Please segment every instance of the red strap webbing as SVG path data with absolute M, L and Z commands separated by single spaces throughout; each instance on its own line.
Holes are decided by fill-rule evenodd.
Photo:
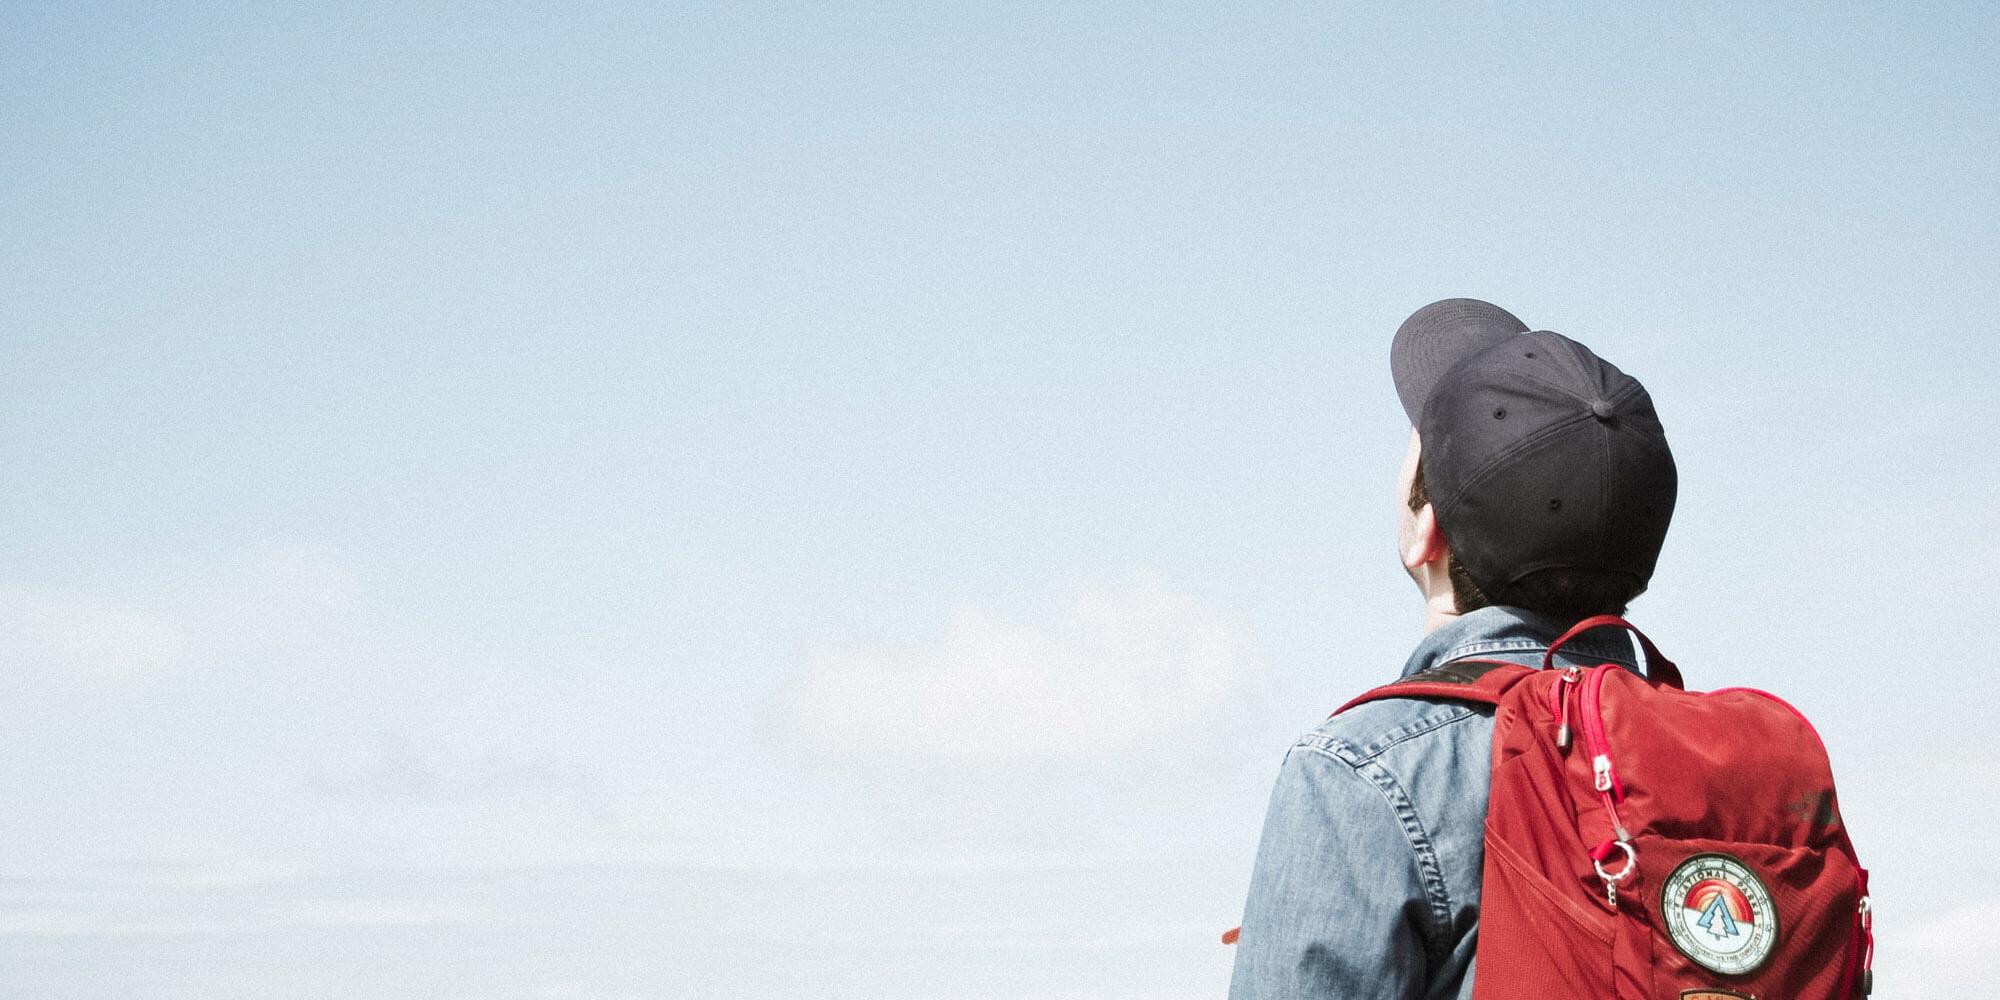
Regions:
M 1360 704 L 1390 698 L 1433 697 L 1497 705 L 1508 689 L 1526 677 L 1538 673 L 1535 668 L 1506 661 L 1460 658 L 1364 693 L 1335 710 L 1336 715 Z
M 1581 620 L 1548 646 L 1543 659 L 1543 668 L 1552 667 L 1556 652 L 1571 640 L 1584 633 L 1595 629 L 1608 627 L 1624 629 L 1636 636 L 1646 656 L 1645 675 L 1649 681 L 1667 684 L 1675 688 L 1684 688 L 1684 682 L 1676 666 L 1663 655 L 1647 636 L 1623 618 L 1613 615 L 1600 615 Z
M 1535 668 L 1507 661 L 1474 659 L 1460 659 L 1436 666 L 1412 676 L 1371 690 L 1350 701 L 1335 711 L 1334 715 L 1360 704 L 1381 699 L 1405 697 L 1438 697 L 1496 705 L 1508 689 L 1521 680 L 1538 672 Z M 1224 945 L 1237 945 L 1242 928 L 1238 926 L 1229 929 L 1220 936 Z

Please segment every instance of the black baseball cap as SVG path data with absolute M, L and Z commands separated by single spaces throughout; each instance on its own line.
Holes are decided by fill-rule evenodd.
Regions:
M 1436 383 L 1455 363 L 1496 343 L 1528 331 L 1528 327 L 1510 312 L 1492 303 L 1470 298 L 1448 298 L 1425 306 L 1413 313 L 1397 330 L 1392 345 L 1392 373 L 1398 395 L 1413 427 L 1419 423 L 1423 403 Z
M 1626 574 L 1643 588 L 1653 572 L 1671 518 L 1677 491 L 1677 471 L 1659 418 L 1645 386 L 1576 341 L 1554 332 L 1538 331 L 1491 337 L 1486 347 L 1460 356 L 1429 382 L 1428 391 L 1416 401 L 1422 468 L 1440 527 L 1465 571 L 1493 598 L 1505 601 L 1510 586 L 1535 571 L 1558 568 Z M 1398 371 L 1399 391 L 1407 381 Z

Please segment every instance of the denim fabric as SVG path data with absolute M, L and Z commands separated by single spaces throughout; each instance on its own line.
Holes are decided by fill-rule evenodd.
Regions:
M 1247 899 L 1230 990 L 1230 1000 L 1293 998 L 1470 998 L 1472 988 L 1493 724 L 1491 707 L 1434 699 L 1402 698 L 1366 703 L 1332 718 L 1300 738 L 1285 756 L 1270 803 Z M 1517 608 L 1489 607 L 1463 615 L 1427 635 L 1403 667 L 1402 677 L 1468 656 L 1536 665 L 1564 624 Z M 1586 634 L 1560 650 L 1557 663 L 1589 666 L 1609 661 L 1635 667 L 1635 653 L 1627 634 L 1605 629 Z

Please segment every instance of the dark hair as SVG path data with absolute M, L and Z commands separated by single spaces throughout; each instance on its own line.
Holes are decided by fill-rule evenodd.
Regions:
M 1645 590 L 1645 582 L 1625 573 L 1555 568 L 1534 571 L 1510 585 L 1497 601 L 1472 579 L 1454 552 L 1449 556 L 1447 571 L 1452 585 L 1455 608 L 1460 614 L 1502 602 L 1570 622 L 1602 614 L 1623 614 L 1630 601 Z M 1414 475 L 1407 503 L 1414 513 L 1431 501 L 1420 462 Z

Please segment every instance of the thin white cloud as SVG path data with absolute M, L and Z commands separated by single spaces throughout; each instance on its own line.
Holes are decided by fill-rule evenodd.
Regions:
M 806 651 L 804 670 L 779 696 L 771 718 L 785 760 L 818 776 L 796 775 L 795 801 L 836 804 L 837 822 L 802 830 L 780 825 L 793 844 L 777 856 L 879 859 L 940 851 L 956 856 L 1087 858 L 1141 841 L 1157 849 L 1181 834 L 1158 827 L 1157 817 L 1201 810 L 1227 787 L 1228 747 L 1241 733 L 1262 691 L 1263 665 L 1247 626 L 1234 615 L 1171 589 L 1154 577 L 1122 582 L 1082 584 L 1033 614 L 1010 615 L 975 606 L 955 607 L 930 642 L 900 646 L 818 642 Z
M 100 923 L 91 913 L 60 909 L 16 909 L 0 911 L 0 936 L 73 936 L 90 933 L 101 933 Z
M 280 649 L 314 648 L 343 623 L 359 602 L 360 584 L 333 548 L 316 543 L 253 550 L 231 561 L 192 567 L 136 597 L 121 593 L 55 590 L 18 585 L 0 587 L 0 667 L 45 677 L 68 677 L 114 685 L 194 665 Z
M 0 910 L 0 937 L 166 937 L 221 934 L 243 929 L 243 921 L 178 915 L 150 916 L 142 914 L 86 911 L 74 909 L 45 908 Z
M 782 696 L 779 717 L 789 742 L 847 761 L 903 767 L 914 761 L 947 762 L 990 761 L 1080 763 L 1139 753 L 1177 754 L 1182 749 L 1209 746 L 1261 684 L 1261 664 L 1246 626 L 1236 617 L 1169 589 L 1156 579 L 1147 577 L 1121 584 L 1080 585 L 1045 614 L 1024 622 L 970 604 L 953 609 L 936 639 L 923 645 L 900 647 L 818 643 L 807 649 L 805 672 Z
M 364 590 L 361 580 L 335 547 L 320 543 L 300 543 L 257 550 L 193 574 L 182 584 L 186 613 L 200 642 L 237 651 L 293 647 L 312 644 L 351 622 L 362 606 Z
M 320 928 L 413 928 L 443 926 L 479 926 L 502 922 L 503 916 L 490 907 L 428 896 L 360 896 L 356 897 L 322 897 L 303 900 L 284 906 L 273 915 L 276 924 Z
M 539 1000 L 652 1000 L 655 994 L 609 988 L 587 980 L 566 980 L 542 985 Z
M 99 897 L 75 901 L 79 905 L 0 908 L 0 937 L 106 937 L 222 935 L 286 928 L 337 929 L 399 929 L 452 926 L 492 926 L 510 921 L 508 915 L 484 903 L 417 895 L 312 896 L 261 907 L 238 907 L 228 912 L 195 912 L 160 908 L 160 898 L 142 899 L 116 894 L 110 899 Z
M 373 753 L 355 765 L 336 769 L 318 765 L 308 770 L 305 781 L 307 788 L 329 795 L 387 799 L 432 797 L 440 793 L 444 784 L 431 759 L 406 738 L 394 733 L 383 733 Z
M 490 751 L 474 759 L 423 746 L 401 733 L 383 732 L 373 748 L 338 762 L 321 763 L 308 769 L 303 782 L 308 789 L 330 797 L 382 800 L 440 800 L 547 798 L 562 799 L 580 808 L 600 806 L 600 789 L 589 768 L 580 762 Z
M 0 590 L 0 665 L 11 671 L 53 672 L 102 681 L 128 680 L 174 666 L 186 656 L 191 641 L 185 623 L 161 611 L 88 594 L 66 594 L 11 588 Z

